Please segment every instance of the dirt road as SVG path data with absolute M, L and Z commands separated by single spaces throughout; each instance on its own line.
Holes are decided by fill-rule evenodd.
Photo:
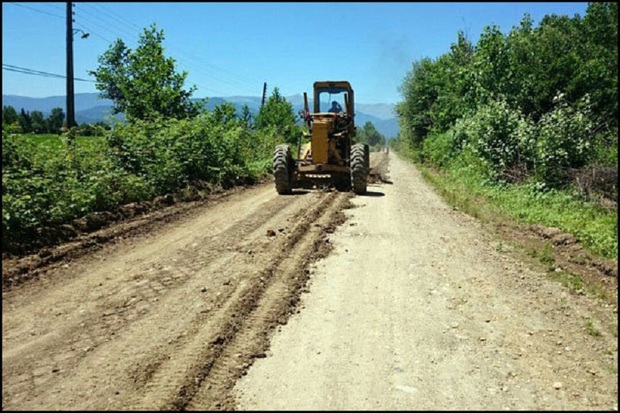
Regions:
M 78 258 L 58 262 L 22 283 L 3 288 L 2 380 L 4 410 L 273 409 L 617 409 L 617 310 L 582 295 L 575 295 L 497 249 L 497 243 L 471 218 L 445 205 L 411 166 L 390 153 L 389 176 L 393 184 L 376 180 L 367 196 L 321 191 L 278 197 L 272 183 L 245 190 L 214 203 L 192 208 L 168 223 L 160 222 L 141 235 L 116 239 Z M 386 154 L 373 154 L 372 163 L 378 171 L 387 165 Z

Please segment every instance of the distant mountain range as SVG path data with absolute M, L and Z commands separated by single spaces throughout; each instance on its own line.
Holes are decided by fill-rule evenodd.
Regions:
M 356 115 L 355 122 L 358 127 L 362 127 L 367 121 L 371 121 L 379 132 L 389 139 L 398 135 L 399 127 L 393 110 L 394 104 L 372 104 L 356 103 Z M 100 99 L 98 93 L 80 93 L 75 95 L 76 120 L 77 124 L 105 121 L 111 116 L 112 101 L 105 99 Z M 31 112 L 35 110 L 42 112 L 47 117 L 52 109 L 60 107 L 66 112 L 66 96 L 57 96 L 38 98 L 13 95 L 2 95 L 2 106 L 12 106 L 18 113 L 22 109 Z M 243 105 L 247 104 L 252 113 L 258 112 L 261 102 L 261 97 L 245 96 L 232 96 L 228 97 L 212 97 L 208 99 L 206 107 L 211 111 L 216 105 L 226 102 L 232 103 L 240 113 Z M 292 95 L 286 98 L 293 106 L 296 113 L 303 108 L 303 95 Z M 118 114 L 116 118 L 123 119 Z

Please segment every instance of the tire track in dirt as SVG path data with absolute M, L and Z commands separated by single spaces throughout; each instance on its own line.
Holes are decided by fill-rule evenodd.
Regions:
M 325 242 L 326 233 L 332 233 L 335 226 L 344 222 L 345 218 L 341 211 L 348 205 L 350 196 L 341 196 L 326 207 L 318 206 L 316 219 L 308 220 L 298 228 L 298 237 L 293 237 L 294 242 L 288 244 L 280 259 L 274 261 L 272 266 L 266 270 L 270 281 L 250 313 L 242 319 L 242 326 L 214 364 L 210 366 L 210 374 L 189 403 L 177 407 L 189 410 L 234 410 L 235 405 L 234 398 L 231 392 L 237 379 L 245 374 L 255 359 L 264 357 L 269 347 L 271 334 L 278 325 L 286 324 L 288 318 L 295 310 L 309 277 L 308 267 L 311 262 L 326 256 L 331 249 L 331 244 Z
M 168 294 L 183 278 L 185 271 L 172 271 L 174 262 L 183 256 L 182 251 L 164 260 L 158 260 L 147 247 L 136 257 L 128 259 L 125 265 L 120 265 L 116 278 L 105 276 L 105 267 L 89 276 L 92 280 L 85 290 L 97 289 L 94 284 L 98 279 L 105 278 L 107 282 L 98 284 L 105 287 L 105 293 L 98 293 L 86 302 L 81 302 L 79 297 L 73 297 L 71 285 L 56 293 L 48 301 L 44 296 L 33 303 L 32 307 L 41 307 L 55 312 L 57 316 L 70 312 L 71 308 L 80 307 L 79 315 L 76 319 L 50 331 L 41 331 L 38 338 L 27 340 L 27 344 L 12 350 L 11 336 L 20 337 L 20 331 L 3 334 L 3 366 L 14 366 L 13 373 L 20 374 L 33 370 L 37 376 L 45 376 L 45 380 L 37 377 L 37 385 L 41 385 L 50 380 L 54 380 L 63 374 L 45 375 L 41 372 L 72 370 L 77 367 L 77 361 L 83 359 L 88 351 L 92 351 L 109 340 L 109 336 L 127 328 L 128 323 L 135 321 L 152 308 L 150 302 L 154 295 Z M 231 233 L 223 230 L 216 234 L 206 240 L 216 248 L 212 250 L 201 250 L 204 255 L 195 263 L 203 263 L 226 252 L 222 241 L 231 236 L 241 236 L 246 229 L 243 221 L 256 221 L 257 217 L 251 213 L 247 218 L 232 226 L 240 227 Z M 74 356 L 66 356 L 73 364 L 58 366 L 56 361 L 51 361 L 49 365 L 45 365 L 45 360 L 36 361 L 44 365 L 33 365 L 25 360 L 24 353 L 37 354 L 49 354 L 56 347 L 75 350 L 78 345 L 87 349 L 84 353 L 79 352 Z M 59 324 L 49 314 L 37 314 L 35 309 L 33 321 L 40 329 L 49 324 Z M 12 318 L 4 317 L 3 331 L 12 331 Z M 123 275 L 130 271 L 131 265 L 136 267 L 133 274 L 126 280 Z M 73 282 L 79 285 L 89 281 L 81 278 Z M 277 211 L 282 208 L 271 206 L 263 210 Z M 22 327 L 27 328 L 33 323 L 24 323 Z M 260 213 L 258 219 L 264 218 Z
M 294 292 L 300 290 L 305 275 L 303 268 L 313 255 L 321 256 L 321 233 L 336 220 L 349 195 L 336 193 L 301 193 L 296 196 L 278 197 L 271 186 L 251 190 L 181 220 L 177 229 L 163 226 L 150 237 L 108 247 L 98 254 L 71 262 L 69 268 L 58 267 L 36 282 L 18 286 L 3 293 L 3 409 L 113 409 L 144 408 L 185 409 L 198 393 L 211 407 L 220 404 L 222 389 L 229 389 L 256 354 L 260 354 L 267 339 L 248 346 L 239 345 L 236 337 L 268 335 L 275 325 L 284 321 L 296 301 Z M 282 278 L 288 285 L 289 295 L 275 295 L 264 304 L 261 300 Z M 243 321 L 244 317 L 265 304 L 275 316 L 259 315 L 263 322 Z M 231 358 L 233 352 L 243 351 L 243 357 Z
M 174 351 L 175 357 L 174 363 L 166 364 L 155 373 L 138 400 L 129 404 L 138 409 L 153 408 L 168 410 L 184 410 L 206 379 L 212 387 L 229 380 L 226 374 L 231 369 L 226 368 L 226 373 L 214 371 L 213 367 L 220 364 L 221 356 L 238 333 L 244 329 L 261 329 L 266 327 L 245 322 L 246 316 L 258 305 L 258 301 L 273 281 L 275 270 L 296 244 L 302 243 L 313 236 L 308 230 L 318 217 L 324 216 L 336 206 L 332 206 L 336 199 L 343 196 L 332 192 L 331 194 L 321 194 L 321 199 L 308 209 L 293 217 L 294 225 L 289 236 L 281 238 L 271 249 L 274 253 L 262 259 L 253 259 L 243 263 L 235 263 L 233 271 L 246 273 L 247 277 L 242 280 L 226 302 L 216 311 L 191 323 L 192 328 Z M 217 398 L 222 395 L 216 392 Z M 257 248 L 255 243 L 251 248 Z
M 148 255 L 150 251 L 145 254 L 150 260 L 145 261 L 145 257 L 136 257 L 128 261 L 126 265 L 119 270 L 120 274 L 126 273 L 132 266 L 137 268 L 135 274 L 131 276 L 131 280 L 135 281 L 135 285 L 123 287 L 122 283 L 106 285 L 105 292 L 94 296 L 91 304 L 97 303 L 103 298 L 103 302 L 88 310 L 82 305 L 80 311 L 81 317 L 73 324 L 66 325 L 64 330 L 57 330 L 52 333 L 59 337 L 69 337 L 71 332 L 79 325 L 84 324 L 99 315 L 103 315 L 103 324 L 110 327 L 112 333 L 121 328 L 128 322 L 136 318 L 138 310 L 137 304 L 150 301 L 163 293 L 166 288 L 173 288 L 183 277 L 178 273 L 171 273 L 171 265 L 178 260 L 192 262 L 198 257 L 197 263 L 211 262 L 231 247 L 225 244 L 225 240 L 234 237 L 242 237 L 247 233 L 248 227 L 265 220 L 269 214 L 276 213 L 288 205 L 282 203 L 278 205 L 271 205 L 260 213 L 255 212 L 245 219 L 235 223 L 229 224 L 229 228 L 220 228 L 211 229 L 211 233 L 205 238 L 205 242 L 213 246 L 213 249 L 199 250 L 197 256 L 194 248 L 190 248 L 185 251 L 179 251 L 176 256 L 164 261 L 158 260 L 157 256 Z M 76 301 L 71 290 L 67 289 L 60 302 L 56 306 L 56 314 L 63 315 L 65 308 L 73 305 L 72 301 Z M 39 341 L 35 340 L 28 343 L 30 351 L 45 351 L 49 349 L 36 346 Z M 89 289 L 97 289 L 97 284 L 102 284 L 97 276 L 105 274 L 93 274 Z M 84 325 L 86 335 L 94 335 L 96 324 Z M 51 308 L 53 302 L 37 302 L 36 306 L 43 304 L 43 308 Z M 11 329 L 15 327 L 8 318 L 6 325 L 7 329 Z M 12 350 L 7 350 L 3 355 L 9 359 L 12 355 Z M 43 317 L 39 321 L 43 324 L 50 322 Z M 106 312 L 106 309 L 116 309 L 116 312 Z M 77 283 L 82 283 L 86 280 L 79 279 Z M 189 270 L 196 270 L 194 264 Z

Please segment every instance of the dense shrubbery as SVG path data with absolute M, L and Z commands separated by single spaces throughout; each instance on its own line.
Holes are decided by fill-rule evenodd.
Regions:
M 115 207 L 121 204 L 147 198 L 152 193 L 143 179 L 115 166 L 107 155 L 105 145 L 99 144 L 67 146 L 67 149 L 59 150 L 43 145 L 38 145 L 19 135 L 11 135 L 3 132 L 2 199 L 3 206 L 2 227 L 2 245 L 4 251 L 12 242 L 37 237 L 42 226 L 59 225 L 91 212 L 100 211 Z
M 283 137 L 277 135 L 277 127 L 268 125 L 261 129 L 247 129 L 234 112 L 227 118 L 218 117 L 218 111 L 204 113 L 192 119 L 159 119 L 152 121 L 135 121 L 129 124 L 119 124 L 103 138 L 81 138 L 73 145 L 65 134 L 63 146 L 58 147 L 37 143 L 3 129 L 2 148 L 3 163 L 2 190 L 3 211 L 2 224 L 2 243 L 4 251 L 12 243 L 37 237 L 41 227 L 63 224 L 92 212 L 111 210 L 126 203 L 152 199 L 156 196 L 179 191 L 188 186 L 205 183 L 226 187 L 254 182 L 270 171 L 273 150 Z
M 416 62 L 399 87 L 404 100 L 396 105 L 401 135 L 391 145 L 408 153 L 415 160 L 442 169 L 471 191 L 483 184 L 485 194 L 512 193 L 535 202 L 517 212 L 518 217 L 559 227 L 572 232 L 598 252 L 608 256 L 617 255 L 617 218 L 609 209 L 617 208 L 618 158 L 618 3 L 589 3 L 585 17 L 545 16 L 536 28 L 528 15 L 505 36 L 494 26 L 487 27 L 474 47 L 461 32 L 449 52 L 434 60 L 426 58 Z M 544 218 L 536 204 L 547 197 L 558 201 L 549 204 Z M 495 199 L 516 210 L 514 198 L 493 195 Z M 584 212 L 577 219 L 561 206 L 563 202 Z M 593 221 L 595 215 L 609 226 L 604 228 Z M 528 208 L 536 213 L 523 212 Z
M 618 70 L 617 59 L 617 3 L 590 3 L 585 17 L 545 16 L 535 29 L 529 16 L 525 16 L 520 27 L 514 27 L 506 37 L 493 25 L 485 29 L 475 47 L 460 33 L 450 52 L 433 61 L 427 58 L 414 63 L 413 69 L 406 76 L 401 86 L 404 101 L 396 106 L 402 133 L 398 137 L 419 153 L 418 158 L 442 166 L 455 159 L 466 149 L 471 150 L 488 165 L 490 173 L 497 181 L 516 182 L 532 180 L 550 187 L 563 188 L 571 185 L 578 171 L 587 167 L 617 167 L 617 134 L 618 130 L 617 87 Z
M 154 192 L 162 193 L 175 191 L 192 182 L 199 181 L 206 181 L 219 184 L 225 187 L 257 179 L 257 174 L 266 172 L 267 165 L 264 161 L 269 159 L 275 146 L 275 133 L 268 134 L 265 130 L 252 131 L 232 122 L 219 122 L 209 112 L 192 119 L 159 119 L 155 121 L 136 121 L 131 124 L 118 126 L 108 137 L 110 158 L 118 167 L 145 179 Z M 257 167 L 257 161 L 261 166 Z

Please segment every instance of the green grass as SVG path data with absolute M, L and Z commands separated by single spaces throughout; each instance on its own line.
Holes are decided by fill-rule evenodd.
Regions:
M 594 337 L 601 337 L 602 333 L 595 327 L 591 319 L 587 319 L 585 325 L 585 329 L 588 334 Z
M 618 258 L 618 216 L 616 210 L 606 210 L 594 202 L 586 200 L 569 190 L 554 190 L 542 191 L 530 185 L 507 185 L 493 184 L 479 175 L 473 166 L 455 164 L 446 170 L 438 171 L 414 161 L 416 155 L 408 151 L 399 152 L 417 164 L 425 178 L 433 184 L 449 203 L 464 210 L 473 216 L 478 218 L 485 214 L 498 214 L 522 224 L 539 224 L 549 227 L 556 227 L 564 232 L 572 234 L 586 250 L 596 255 L 609 259 Z
M 586 287 L 583 279 L 581 276 L 565 271 L 561 270 L 559 271 L 550 271 L 551 277 L 567 288 L 573 293 L 577 293 L 584 290 Z M 597 290 L 593 287 L 588 286 L 588 289 L 591 295 L 595 296 L 600 297 L 602 292 Z
M 552 270 L 552 267 L 555 262 L 552 245 L 548 242 L 545 242 L 543 248 L 535 248 L 533 247 L 529 249 L 528 254 L 532 257 L 536 258 L 548 267 L 548 270 Z
M 521 223 L 534 224 L 542 224 L 549 227 L 556 227 L 575 236 L 586 249 L 596 254 L 610 259 L 618 256 L 618 240 L 617 236 L 618 218 L 616 211 L 607 211 L 594 203 L 586 201 L 568 191 L 555 191 L 542 192 L 534 190 L 527 185 L 501 187 L 489 187 L 479 190 L 504 214 L 510 216 Z

